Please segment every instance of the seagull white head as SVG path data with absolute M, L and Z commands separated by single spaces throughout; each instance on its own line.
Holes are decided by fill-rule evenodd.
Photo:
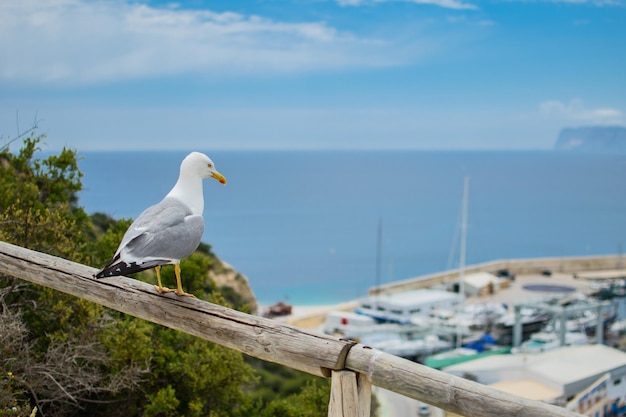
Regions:
M 226 178 L 217 171 L 213 162 L 207 155 L 197 152 L 191 152 L 182 162 L 180 168 L 180 174 L 177 182 L 170 192 L 165 196 L 176 198 L 191 208 L 192 212 L 198 215 L 202 215 L 204 205 L 204 201 L 202 189 L 202 181 L 206 178 L 212 178 L 226 185 Z
M 222 184 L 226 184 L 226 178 L 217 171 L 213 162 L 207 155 L 199 152 L 192 152 L 182 161 L 180 169 L 181 176 L 186 174 L 189 175 L 199 176 L 201 178 L 213 178 Z

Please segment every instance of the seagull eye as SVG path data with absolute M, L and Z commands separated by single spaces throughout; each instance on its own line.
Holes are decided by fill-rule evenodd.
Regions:
M 211 168 L 214 166 L 210 163 L 209 163 L 206 165 L 210 168 Z

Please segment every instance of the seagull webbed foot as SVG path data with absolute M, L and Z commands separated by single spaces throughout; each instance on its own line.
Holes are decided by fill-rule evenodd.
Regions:
M 154 288 L 161 294 L 173 292 L 175 292 L 178 290 L 171 289 L 166 287 L 158 286 L 160 285 L 155 285 Z
M 170 290 L 173 292 L 177 295 L 180 296 L 186 296 L 194 298 L 196 298 L 197 297 L 193 294 L 185 292 L 181 290 L 175 289 L 177 290 Z

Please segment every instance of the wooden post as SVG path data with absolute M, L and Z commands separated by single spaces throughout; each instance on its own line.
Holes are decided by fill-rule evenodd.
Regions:
M 359 406 L 356 374 L 352 371 L 346 370 L 332 371 L 331 382 L 331 390 L 329 404 L 329 417 L 359 417 L 358 412 L 358 406 Z
M 331 391 L 329 405 L 329 417 L 370 417 L 371 401 L 371 384 L 366 375 L 348 370 L 342 370 L 338 371 L 332 371 Z
M 358 414 L 359 417 L 370 417 L 371 407 L 371 382 L 365 374 L 361 373 L 357 373 L 357 387 L 359 403 L 358 406 L 359 413 Z

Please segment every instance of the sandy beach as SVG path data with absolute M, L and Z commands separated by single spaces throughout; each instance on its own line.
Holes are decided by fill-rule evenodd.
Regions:
M 275 318 L 275 320 L 286 324 L 311 330 L 318 330 L 324 322 L 326 315 L 331 311 L 350 311 L 355 309 L 358 304 L 357 299 L 340 304 L 318 305 L 292 305 L 292 314 Z M 263 311 L 269 307 L 267 306 L 261 306 L 259 311 Z

